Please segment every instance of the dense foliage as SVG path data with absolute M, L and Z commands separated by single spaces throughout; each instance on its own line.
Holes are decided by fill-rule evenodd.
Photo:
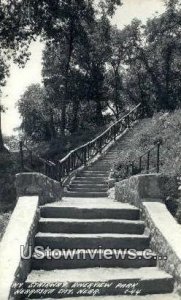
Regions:
M 86 134 L 94 128 L 95 132 L 110 121 L 110 111 L 114 118 L 119 118 L 120 114 L 124 109 L 141 102 L 145 109 L 145 114 L 149 116 L 155 111 L 166 110 L 173 110 L 180 106 L 181 78 L 180 67 L 180 41 L 181 9 L 179 0 L 170 0 L 165 3 L 165 12 L 147 21 L 146 25 L 135 19 L 131 24 L 120 30 L 110 24 L 110 17 L 114 11 L 113 1 L 101 1 L 97 10 L 92 1 L 83 1 L 79 3 L 75 1 L 66 1 L 59 12 L 47 0 L 45 6 L 50 18 L 47 25 L 44 19 L 38 18 L 33 14 L 37 25 L 34 30 L 40 34 L 40 26 L 46 42 L 43 58 L 43 67 L 42 71 L 43 81 L 43 87 L 33 86 L 29 87 L 19 102 L 19 109 L 23 119 L 22 128 L 26 134 L 34 139 L 50 140 L 70 135 L 81 134 L 83 130 Z M 60 23 L 61 12 L 64 16 Z M 120 4 L 118 0 L 114 4 Z M 69 6 L 70 10 L 66 10 Z
M 64 103 L 67 96 L 67 89 L 68 83 L 67 79 L 69 71 L 69 67 L 73 49 L 72 47 L 75 39 L 80 41 L 85 37 L 84 24 L 93 22 L 95 18 L 95 14 L 103 12 L 108 15 L 112 16 L 113 15 L 117 5 L 121 4 L 120 0 L 102 0 L 98 1 L 88 0 L 66 0 L 62 1 L 58 0 L 53 1 L 49 0 L 44 0 L 40 1 L 36 0 L 6 0 L 0 2 L 0 74 L 0 88 L 7 74 L 8 68 L 9 66 L 7 62 L 12 59 L 21 66 L 24 66 L 29 58 L 30 54 L 28 50 L 31 42 L 40 36 L 42 40 L 52 42 L 58 42 L 63 36 L 67 43 L 67 54 L 65 65 L 66 70 L 64 96 Z M 63 105 L 62 114 L 62 132 L 64 133 L 63 123 L 65 123 L 65 117 L 66 110 Z M 0 128 L 0 149 L 3 145 L 1 127 Z M 0 106 L 0 113 L 2 109 Z

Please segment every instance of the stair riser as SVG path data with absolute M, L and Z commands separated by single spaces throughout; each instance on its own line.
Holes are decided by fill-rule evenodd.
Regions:
M 74 187 L 70 186 L 69 188 L 68 186 L 68 191 L 75 192 L 95 192 L 93 193 L 97 192 L 95 193 L 99 192 L 97 193 L 101 192 L 105 192 L 106 193 L 108 189 L 109 188 L 95 187 L 87 187 L 89 188 L 83 187 Z
M 66 197 L 85 198 L 92 198 L 107 197 L 107 193 L 102 192 L 98 192 L 92 193 L 94 192 L 90 193 L 92 192 L 68 192 L 68 191 L 64 193 L 65 198 Z
M 104 189 L 108 188 L 108 185 L 106 184 L 102 184 L 88 183 L 90 184 L 82 183 L 73 183 L 75 182 L 71 183 L 70 187 L 73 188 L 75 187 L 76 189 L 76 187 L 81 188 L 106 188 Z
M 82 183 L 91 184 L 97 184 L 95 183 L 100 184 L 106 184 L 106 180 L 104 179 L 99 179 L 95 180 L 97 179 L 87 178 L 78 178 L 73 181 L 74 184 L 79 183 L 84 184 Z
M 115 287 L 121 284 L 125 284 L 130 285 L 131 283 L 134 284 L 138 283 L 136 286 L 136 290 L 140 290 L 140 295 L 155 294 L 162 294 L 171 293 L 173 290 L 173 279 L 167 278 L 160 279 L 156 278 L 157 279 L 145 280 L 141 280 L 139 281 L 135 279 L 128 279 L 105 281 L 109 287 L 104 287 L 97 289 L 84 288 L 76 287 L 78 288 L 73 287 L 71 295 L 67 293 L 67 287 L 63 288 L 65 289 L 58 288 L 51 294 L 51 298 L 58 299 L 62 297 L 66 298 L 85 296 L 83 297 L 90 296 L 112 296 L 125 295 L 125 292 L 126 288 L 117 288 Z M 38 292 L 34 294 L 29 298 L 37 299 L 40 299 L 40 296 Z M 68 285 L 69 287 L 77 283 L 75 282 L 69 282 Z M 50 295 L 44 295 L 43 298 L 50 298 Z M 61 294 L 57 292 L 61 290 L 62 294 Z M 64 290 L 66 294 L 63 294 Z M 97 291 L 97 294 L 95 294 L 95 291 Z M 61 278 L 59 281 L 61 282 Z M 86 282 L 83 283 L 86 284 Z M 39 290 L 39 288 L 36 289 Z
M 79 175 L 83 175 L 94 176 L 94 175 L 99 176 L 105 176 L 105 177 L 109 175 L 109 172 L 105 172 L 97 170 L 92 170 L 88 171 L 85 171 L 79 172 Z
M 144 230 L 144 225 L 142 224 L 128 224 L 130 223 L 124 224 L 118 224 L 106 222 L 102 223 L 98 223 L 94 224 L 90 222 L 90 223 L 85 222 L 84 224 L 83 222 L 79 223 L 74 222 L 68 223 L 64 222 L 64 223 L 60 221 L 61 222 L 40 222 L 39 225 L 39 231 L 41 232 L 64 233 L 118 233 L 139 234 L 143 234 Z
M 61 269 L 92 268 L 96 267 L 117 268 L 117 267 L 124 268 L 134 268 L 151 267 L 155 267 L 157 263 L 156 262 L 155 258 L 151 258 L 150 260 L 142 258 L 142 259 L 137 258 L 133 260 L 128 259 L 127 257 L 124 259 L 118 259 L 114 258 L 110 259 L 99 259 L 98 255 L 94 259 L 90 259 L 90 256 L 85 256 L 85 259 L 77 259 L 74 255 L 74 259 L 62 259 L 64 258 L 56 259 L 46 259 L 46 258 L 42 260 L 34 259 L 32 261 L 32 268 L 36 270 L 43 270 L 41 269 L 48 271 L 56 269 Z
M 43 222 L 39 222 L 39 230 L 40 232 L 61 233 L 118 233 L 122 234 L 126 233 L 129 234 L 143 234 L 144 230 L 144 226 L 141 222 L 141 224 L 128 224 L 130 223 L 125 224 L 106 222 L 100 223 L 93 223 L 83 222 L 79 223 L 75 222 L 67 222 L 69 223 L 58 221 L 60 222 L 47 222 L 41 221 Z
M 50 249 L 99 249 L 101 245 L 101 249 L 130 249 L 141 250 L 148 249 L 149 247 L 149 240 L 150 239 L 141 237 L 139 238 L 128 238 L 102 237 L 92 238 L 94 237 L 88 238 L 84 237 L 80 238 L 72 237 L 46 237 L 48 236 L 42 237 L 36 236 L 35 241 L 35 245 L 37 246 L 50 247 Z
M 123 209 L 92 209 L 80 209 L 68 207 L 42 207 L 41 210 L 41 216 L 45 218 L 75 218 L 86 219 L 117 219 L 134 220 L 138 220 L 139 218 L 139 210 Z
M 79 178 L 83 179 L 82 178 L 88 179 L 87 178 L 95 180 L 95 179 L 99 179 L 106 180 L 108 177 L 109 176 L 99 175 L 94 174 L 96 175 L 91 175 L 91 176 L 87 174 L 79 174 L 81 175 L 77 175 L 76 178 L 81 179 Z
M 92 176 L 94 177 L 90 176 L 77 176 L 73 181 L 73 182 L 78 181 L 83 181 L 81 182 L 86 181 L 91 181 L 96 183 L 100 183 L 104 182 L 102 183 L 106 182 L 106 181 L 108 177 L 96 177 Z
M 90 169 L 88 170 L 93 171 L 97 171 L 101 172 L 105 171 L 109 174 L 111 167 L 111 165 L 105 165 L 107 166 L 101 165 L 99 165 L 95 167 L 90 167 Z

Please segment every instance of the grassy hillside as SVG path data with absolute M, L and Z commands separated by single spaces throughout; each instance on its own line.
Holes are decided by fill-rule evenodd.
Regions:
M 118 146 L 120 150 L 116 161 L 115 162 L 113 176 L 120 180 L 119 178 L 124 174 L 125 166 L 133 161 L 139 162 L 138 158 L 149 149 L 158 141 L 162 142 L 160 150 L 160 171 L 165 174 L 181 177 L 181 108 L 171 113 L 158 113 L 153 116 L 153 118 L 144 119 L 131 129 L 125 137 L 120 141 Z M 167 187 L 170 193 L 170 197 L 166 200 L 166 204 L 169 210 L 181 225 L 181 199 L 176 199 L 176 195 L 172 195 L 172 187 Z M 155 160 L 152 156 L 152 163 L 155 164 Z M 155 168 L 153 168 L 153 172 L 155 172 Z M 153 155 L 156 157 L 156 153 Z
M 153 118 L 149 118 L 141 120 L 135 127 L 133 127 L 119 143 L 119 153 L 114 167 L 115 175 L 119 175 L 119 172 L 116 170 L 118 166 L 125 165 L 131 161 L 136 159 L 153 145 L 156 141 L 162 141 L 161 152 L 160 156 L 161 160 L 161 172 L 168 174 L 177 175 L 181 176 L 181 110 L 177 110 L 172 113 L 158 113 L 153 116 Z M 9 202 L 6 198 L 6 209 L 4 209 L 4 203 L 0 202 L 0 236 L 3 231 L 8 221 L 11 209 L 12 204 L 11 193 L 9 193 Z M 177 199 L 176 203 L 171 202 L 171 207 L 169 207 L 172 213 L 177 216 L 177 218 L 181 224 L 181 206 Z
M 119 144 L 119 148 L 120 150 L 117 162 L 115 162 L 115 169 L 119 166 L 128 164 L 130 161 L 137 160 L 139 156 L 150 148 L 158 141 L 162 141 L 160 156 L 161 162 L 161 166 L 160 171 L 166 174 L 181 175 L 181 111 L 180 109 L 170 113 L 158 113 L 153 116 L 153 118 L 144 119 L 132 129 L 129 132 L 125 137 Z

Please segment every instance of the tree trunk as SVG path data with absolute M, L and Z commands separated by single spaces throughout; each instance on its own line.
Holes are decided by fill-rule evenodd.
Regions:
M 154 72 L 150 66 L 147 58 L 145 53 L 143 49 L 139 48 L 140 52 L 141 52 L 141 56 L 140 61 L 142 61 L 144 64 L 147 71 L 151 78 L 153 84 L 155 88 L 156 95 L 158 102 L 158 108 L 161 109 L 162 109 L 164 104 L 163 93 L 162 88 L 157 78 L 157 76 Z
M 56 131 L 54 123 L 53 110 L 50 110 L 50 118 L 49 127 L 50 131 L 51 139 L 52 140 L 56 138 Z
M 77 131 L 78 127 L 78 117 L 79 103 L 78 99 L 74 99 L 73 106 L 72 115 L 73 113 L 73 118 L 71 126 L 71 133 L 73 133 Z
M 117 121 L 119 119 L 120 107 L 120 103 L 119 90 L 120 82 L 119 67 L 117 67 L 114 71 L 115 86 L 114 93 L 114 100 L 116 112 L 116 117 Z
M 96 119 L 95 117 L 96 121 L 96 125 L 99 126 L 103 126 L 104 122 L 104 120 L 102 112 L 102 107 L 101 102 L 97 97 L 96 102 Z
M 65 136 L 66 122 L 66 110 L 68 94 L 69 73 L 70 69 L 70 64 L 72 56 L 73 49 L 74 35 L 74 19 L 71 19 L 69 25 L 69 37 L 67 40 L 68 44 L 67 55 L 67 60 L 65 69 L 65 73 L 64 90 L 64 94 L 62 102 L 62 108 L 61 125 L 61 132 L 62 136 Z
M 178 103 L 173 103 L 173 100 L 171 103 L 171 83 L 171 72 L 172 56 L 172 52 L 173 48 L 171 46 L 167 49 L 165 57 L 165 102 L 166 108 L 172 110 L 176 108 L 176 104 Z
M 0 105 L 0 150 L 1 152 L 4 148 L 4 145 L 2 133 L 2 127 L 1 120 L 1 116 L 2 110 Z

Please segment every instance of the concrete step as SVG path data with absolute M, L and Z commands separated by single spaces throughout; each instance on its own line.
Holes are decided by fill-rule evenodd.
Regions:
M 100 164 L 102 165 L 90 166 L 89 168 L 90 172 L 91 170 L 94 171 L 98 171 L 102 172 L 105 171 L 109 173 L 110 169 L 111 168 L 109 164 L 108 165 L 104 164 Z
M 120 300 L 164 300 L 180 300 L 180 296 L 177 293 L 173 292 L 174 293 L 170 293 L 162 294 L 164 293 L 158 294 L 142 295 L 134 296 L 126 295 L 108 296 L 104 297 L 106 296 L 82 296 L 77 299 L 81 300 Z M 76 297 L 71 298 L 69 297 L 63 296 L 63 298 L 55 298 L 58 300 L 69 300 L 76 299 L 78 298 Z M 45 298 L 48 300 L 53 300 L 53 298 Z M 28 300 L 27 298 L 24 300 Z M 41 299 L 43 299 L 42 297 Z
M 116 154 L 108 154 L 108 156 L 107 154 L 103 160 L 102 158 L 102 161 L 106 161 L 111 160 L 118 159 L 119 156 Z
M 52 290 L 51 298 L 60 298 L 66 295 L 66 297 L 95 296 L 97 295 L 102 296 L 109 296 L 124 295 L 126 290 L 131 293 L 131 291 L 140 292 L 141 295 L 160 293 L 161 294 L 172 293 L 174 286 L 174 282 L 172 276 L 163 271 L 162 271 L 155 267 L 150 268 L 131 269 L 113 268 L 95 268 L 66 270 L 40 271 L 35 270 L 30 273 L 25 284 L 38 283 L 58 283 L 58 282 L 62 283 L 62 289 L 61 286 Z M 32 297 L 36 299 L 40 297 L 38 291 L 39 287 L 37 287 L 37 292 Z M 67 287 L 71 294 L 67 296 Z M 50 298 L 50 294 L 43 297 L 46 298 Z
M 115 161 L 113 160 L 108 160 L 104 161 L 100 161 L 96 164 L 97 165 L 93 167 L 96 169 L 96 167 L 100 167 L 98 168 L 103 169 L 106 167 L 107 169 L 109 166 L 109 169 L 112 164 L 112 161 Z
M 46 233 L 38 232 L 35 237 L 35 245 L 37 246 L 50 247 L 50 249 L 101 249 L 117 249 L 132 249 L 141 250 L 148 249 L 150 240 L 149 236 L 146 234 L 141 235 L 131 234 L 110 234 L 106 233 L 96 234 L 80 234 L 50 233 Z
M 101 159 L 94 165 L 98 166 L 96 165 L 102 165 L 100 164 L 105 165 L 107 164 L 108 165 L 110 165 L 110 164 L 112 161 L 112 159 L 104 158 L 105 159 Z
M 95 193 L 99 192 L 97 193 L 102 192 L 106 192 L 108 191 L 108 187 L 105 186 L 101 187 L 97 186 L 99 187 L 95 186 L 91 187 L 80 186 L 82 187 L 78 186 L 74 186 L 70 185 L 67 189 L 69 190 L 67 191 L 78 192 L 97 192 Z
M 109 174 L 109 172 L 108 171 L 90 170 L 89 169 L 85 171 L 81 171 L 79 174 L 83 175 L 87 174 L 85 175 L 93 176 L 95 175 L 100 176 L 98 175 L 103 176 L 108 176 Z
M 83 174 L 81 173 L 77 175 L 76 178 L 83 178 L 98 179 L 107 179 L 108 177 L 108 176 L 96 174 L 92 174 L 91 177 L 89 174 L 85 173 L 87 174 Z
M 140 215 L 139 209 L 133 207 L 129 208 L 117 208 L 119 207 L 111 208 L 91 208 L 93 207 L 87 208 L 83 208 L 64 206 L 42 206 L 41 209 L 41 217 L 48 218 L 73 218 L 82 219 L 117 219 L 122 220 L 120 219 L 131 220 L 138 220 L 139 218 L 139 213 Z
M 93 197 L 91 198 L 107 197 L 107 193 L 105 192 L 90 192 L 86 191 L 88 192 L 82 191 L 83 192 L 79 191 L 65 191 L 64 194 L 65 197 L 73 197 L 78 198 L 76 197 L 86 198 L 91 197 L 89 198 Z
M 76 183 L 77 181 L 82 183 L 84 182 L 88 183 L 87 182 L 99 183 L 103 183 L 107 181 L 107 178 L 103 177 L 96 177 L 98 178 L 94 177 L 76 177 L 73 182 Z
M 91 182 L 92 183 L 87 183 L 83 182 L 82 184 L 82 182 L 78 183 L 75 183 L 74 181 L 69 185 L 72 187 L 78 187 L 82 188 L 80 187 L 91 188 L 95 188 L 93 187 L 98 188 L 100 188 L 105 187 L 103 188 L 108 188 L 108 185 L 106 183 L 102 183 L 98 184 Z
M 107 182 L 104 180 L 95 180 L 97 179 L 93 180 L 89 180 L 89 178 L 82 179 L 78 178 L 75 179 L 70 183 L 75 185 L 78 184 L 82 184 L 97 185 L 95 184 L 100 185 L 106 185 L 107 187 Z
M 122 253 L 115 250 L 110 256 L 110 252 L 106 257 L 106 251 L 104 255 L 102 250 L 96 253 L 94 249 L 93 250 L 83 251 L 82 250 L 78 251 L 65 250 L 61 255 L 59 259 L 56 257 L 52 257 L 50 259 L 45 256 L 42 260 L 34 258 L 32 260 L 32 268 L 36 270 L 49 270 L 60 269 L 93 268 L 97 267 L 108 268 L 133 268 L 152 267 L 156 266 L 157 262 L 155 254 L 150 252 L 148 258 L 144 253 L 139 251 L 135 252 L 130 256 L 128 252 Z
M 96 170 L 101 172 L 106 171 L 110 172 L 110 170 L 112 167 L 112 163 L 106 164 L 107 163 L 104 164 L 102 163 L 98 165 L 93 167 L 90 167 L 90 171 L 91 170 L 95 171 Z
M 144 222 L 139 220 L 134 221 L 128 220 L 105 219 L 88 219 L 54 218 L 41 218 L 39 222 L 38 230 L 41 232 L 58 233 L 112 233 L 116 233 L 143 234 L 145 227 Z

